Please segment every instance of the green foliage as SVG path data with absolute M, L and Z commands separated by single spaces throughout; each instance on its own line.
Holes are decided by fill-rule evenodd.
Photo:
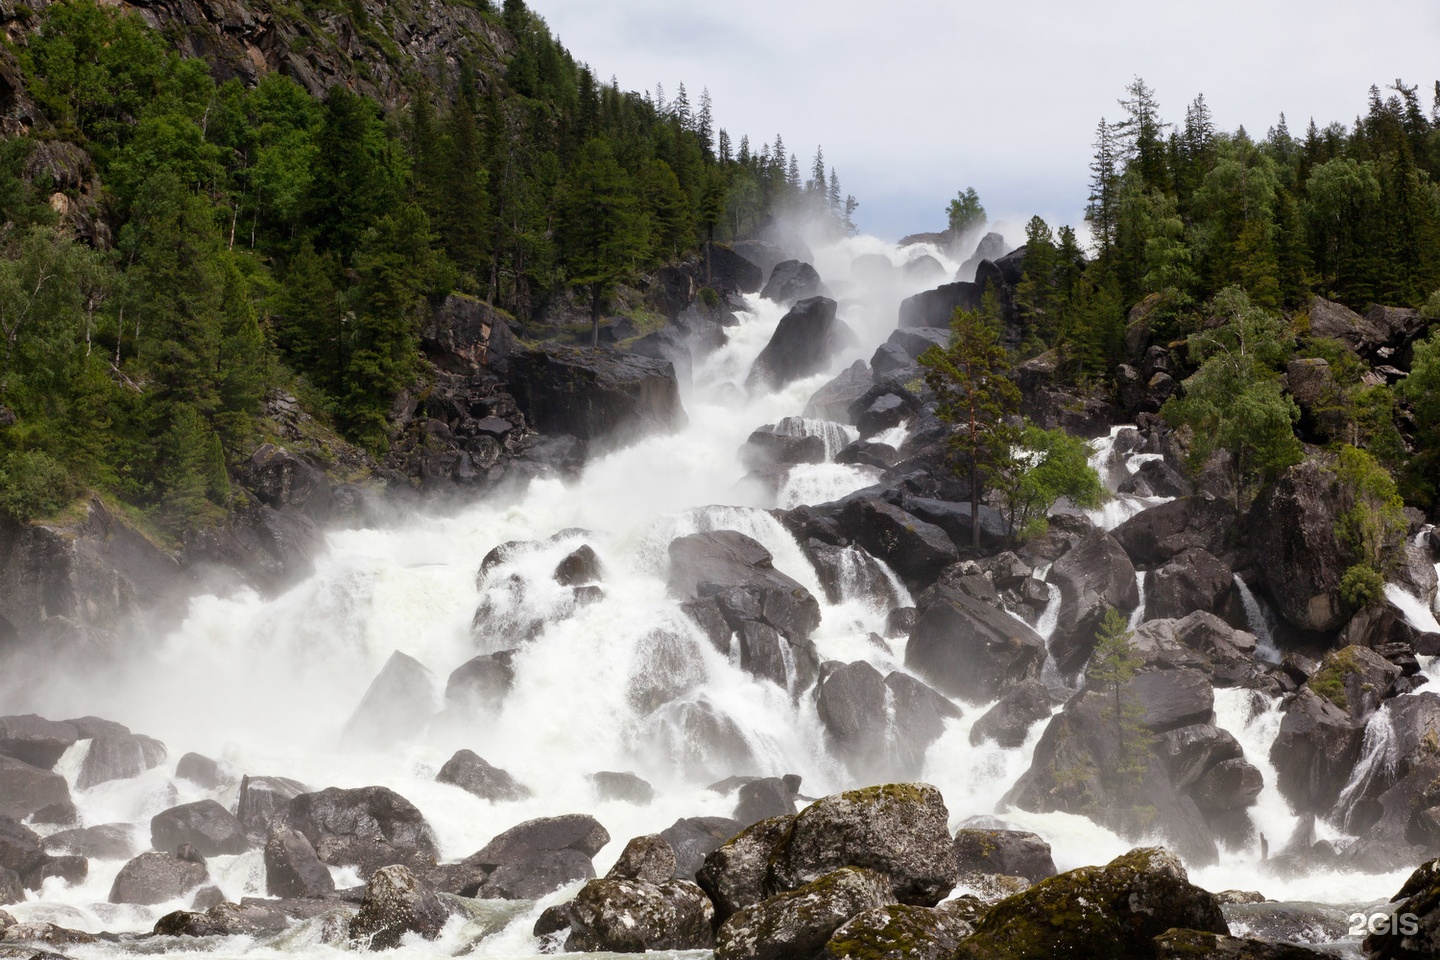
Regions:
M 67 505 L 77 492 L 66 467 L 43 451 L 32 450 L 7 454 L 0 458 L 0 514 L 24 522 L 52 515 Z
M 1098 507 L 1106 498 L 1106 491 L 1097 473 L 1088 461 L 1091 450 L 1087 442 L 1058 428 L 1049 430 L 1027 424 L 1020 435 L 1018 447 L 996 473 L 996 485 L 1005 505 L 1010 536 L 1026 538 L 1044 534 L 1049 510 L 1063 496 L 1082 508 Z
M 1008 378 L 1009 360 L 993 328 L 976 313 L 957 309 L 951 322 L 951 341 L 947 350 L 932 345 L 917 360 L 937 401 L 937 417 L 955 428 L 950 441 L 957 468 L 968 473 L 971 487 L 971 516 L 977 519 L 983 483 L 988 483 L 1008 463 L 1019 431 L 1007 421 L 1018 409 L 1020 400 L 1019 388 Z M 972 523 L 973 545 L 978 546 L 980 523 Z
M 1412 411 L 1416 428 L 1417 450 L 1405 467 L 1405 482 L 1416 500 L 1426 504 L 1433 503 L 1440 488 L 1440 329 L 1414 344 L 1414 356 L 1410 374 L 1398 387 L 1399 394 Z
M 951 200 L 947 209 L 948 230 L 957 237 L 973 230 L 983 227 L 986 221 L 986 212 L 974 187 L 967 187 Z
M 1120 795 L 1138 785 L 1150 761 L 1153 738 L 1144 722 L 1145 708 L 1127 694 L 1127 686 L 1134 678 L 1143 661 L 1135 651 L 1127 620 L 1117 609 L 1109 608 L 1096 635 L 1096 646 L 1086 671 L 1087 683 L 1105 699 L 1100 713 L 1107 724 L 1111 725 L 1116 738 L 1116 751 L 1100 774 L 1113 794 Z
M 1408 525 L 1404 512 L 1404 503 L 1389 472 L 1368 453 L 1352 446 L 1346 445 L 1341 448 L 1334 470 L 1340 494 L 1336 526 L 1338 537 L 1354 562 L 1342 578 L 1341 593 L 1346 601 L 1360 608 L 1383 601 L 1384 576 L 1393 568 Z
M 1339 592 L 1343 601 L 1354 608 L 1361 609 L 1377 605 L 1385 600 L 1384 588 L 1385 580 L 1382 573 L 1366 563 L 1356 563 L 1347 568 L 1342 576 L 1339 586 Z

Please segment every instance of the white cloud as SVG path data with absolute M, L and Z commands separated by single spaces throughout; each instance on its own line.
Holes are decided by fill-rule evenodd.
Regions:
M 1365 109 L 1368 86 L 1403 79 L 1418 86 L 1428 108 L 1434 80 L 1434 51 L 1440 38 L 1440 6 L 1424 0 L 1374 0 L 1364 6 L 1338 0 L 1217 0 L 1201 3 L 1132 0 L 973 2 L 969 0 L 896 0 L 883 4 L 838 0 L 822 5 L 784 0 L 739 0 L 701 7 L 656 0 L 532 0 L 532 5 L 576 56 L 627 89 L 650 89 L 659 81 L 671 96 L 683 80 L 693 103 L 708 86 L 720 125 L 759 144 L 780 133 L 805 162 L 819 143 L 847 189 L 861 201 L 861 226 L 888 237 L 941 226 L 947 199 L 966 184 L 975 186 L 989 210 L 1019 222 L 1035 211 L 1057 223 L 1078 221 L 1085 201 L 1091 141 L 1100 116 L 1116 119 L 1125 86 L 1137 74 L 1155 89 L 1166 119 L 1180 121 L 1187 103 L 1203 92 L 1221 129 L 1242 125 L 1259 137 L 1285 112 L 1293 133 L 1302 133 L 1308 120 L 1350 122 Z

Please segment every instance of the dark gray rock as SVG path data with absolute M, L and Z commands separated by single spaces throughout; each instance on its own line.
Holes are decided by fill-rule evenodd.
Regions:
M 1257 573 L 1277 612 L 1288 622 L 1304 630 L 1327 631 L 1341 628 L 1352 611 L 1340 600 L 1339 582 L 1348 564 L 1335 524 L 1341 509 L 1333 473 L 1320 461 L 1308 460 L 1287 470 L 1276 482 L 1265 487 L 1252 508 L 1247 525 L 1247 539 L 1253 551 Z
M 1197 610 L 1223 615 L 1234 589 L 1233 573 L 1230 567 L 1203 549 L 1191 548 L 1182 552 L 1152 572 L 1145 584 L 1145 619 L 1181 618 Z
M 863 911 L 893 903 L 891 884 L 884 875 L 872 870 L 848 866 L 834 870 L 792 891 L 783 893 L 737 911 L 720 926 L 715 938 L 715 960 L 780 960 L 787 957 L 811 957 L 820 950 L 842 924 Z
M 654 788 L 647 781 L 632 773 L 627 772 L 601 771 L 588 776 L 595 788 L 600 800 L 616 800 L 638 804 L 648 804 L 655 796 Z
M 900 577 L 912 591 L 922 589 L 932 583 L 943 569 L 958 560 L 958 552 L 950 537 L 943 529 L 883 500 L 873 498 L 852 500 L 841 510 L 838 518 L 844 535 L 860 545 L 872 555 L 886 562 Z
M 560 561 L 555 570 L 554 579 L 562 585 L 573 586 L 599 582 L 603 577 L 603 569 L 599 559 L 594 550 L 587 544 L 583 544 Z
M 434 890 L 425 885 L 406 866 L 392 865 L 378 869 L 370 879 L 359 911 L 349 924 L 349 938 L 372 950 L 394 949 L 406 934 L 416 934 L 426 940 L 435 940 L 450 917 L 450 911 Z
M 127 862 L 116 877 L 109 896 L 109 902 L 153 905 L 177 899 L 208 880 L 208 872 L 205 866 L 184 860 L 170 853 L 146 852 Z
M 107 824 L 84 828 L 78 828 L 58 832 L 45 837 L 43 843 L 47 852 L 58 854 L 71 854 L 99 860 L 127 860 L 135 855 L 137 848 L 133 827 L 129 824 Z
M 1016 748 L 1022 746 L 1032 725 L 1050 717 L 1054 706 L 1048 689 L 1038 678 L 1024 681 L 1007 691 L 993 707 L 977 720 L 971 730 L 970 742 L 977 746 L 987 740 L 993 740 L 1003 747 Z
M 695 817 L 678 819 L 659 834 L 675 851 L 677 860 L 676 876 L 681 879 L 693 879 L 703 864 L 706 856 L 742 830 L 742 826 L 738 821 L 725 817 Z
M 28 818 L 37 811 L 54 804 L 71 801 L 68 785 L 63 776 L 31 765 L 7 756 L 0 756 L 0 815 L 21 819 Z
M 1045 657 L 1044 641 L 1023 622 L 957 588 L 941 585 L 918 610 L 918 617 L 906 648 L 905 664 L 945 694 L 981 704 L 995 699 L 1010 687 L 1038 677 Z
M 289 801 L 288 824 L 309 839 L 324 864 L 357 866 L 365 878 L 384 865 L 401 864 L 423 873 L 435 865 L 437 853 L 433 832 L 418 809 L 402 796 L 384 787 L 373 786 L 353 789 L 329 788 L 320 792 L 302 794 Z
M 957 308 L 973 311 L 980 309 L 983 290 L 975 283 L 964 281 L 942 285 L 932 290 L 917 294 L 902 301 L 899 313 L 899 324 L 900 328 L 934 327 L 948 330 L 952 316 Z
M 303 834 L 284 826 L 273 827 L 264 849 L 264 861 L 266 872 L 266 893 L 271 896 L 288 898 L 324 897 L 334 892 L 334 883 L 330 871 L 320 860 L 313 846 Z
M 819 602 L 799 583 L 773 567 L 773 557 L 760 543 L 740 533 L 722 530 L 677 537 L 669 546 L 670 566 L 668 585 L 671 593 L 681 597 L 714 597 L 731 630 L 741 631 L 747 623 L 767 626 L 780 633 L 793 644 L 806 639 L 820 622 Z
M 82 856 L 67 855 L 65 856 L 51 856 L 22 875 L 21 879 L 26 888 L 33 891 L 40 891 L 45 879 L 53 877 L 60 878 L 72 886 L 82 883 L 88 875 L 88 859 Z
M 0 717 L 0 755 L 7 756 L 43 770 L 51 770 L 64 752 L 78 740 L 78 731 L 74 724 L 64 721 L 51 721 L 30 713 L 30 715 Z
M 587 858 L 592 857 L 611 840 L 609 834 L 595 818 L 584 814 L 572 814 L 555 817 L 539 818 L 523 822 L 497 835 L 479 851 L 467 858 L 466 862 L 485 865 L 500 865 L 508 862 L 524 860 L 540 853 L 566 850 L 577 851 Z
M 331 484 L 324 472 L 293 452 L 271 443 L 261 445 L 240 468 L 242 483 L 264 504 L 276 510 L 298 511 L 319 523 L 329 518 L 333 510 L 334 495 Z
M 534 428 L 546 434 L 564 433 L 586 441 L 603 440 L 620 442 L 651 431 L 674 431 L 686 423 L 674 368 L 669 362 L 603 348 L 564 347 L 551 344 L 537 349 L 518 351 L 509 359 L 509 390 Z
M 237 818 L 216 801 L 208 799 L 170 808 L 151 818 L 151 845 L 159 850 L 173 850 L 183 844 L 190 844 L 203 856 L 231 855 L 245 852 L 250 846 L 244 827 Z
M 493 766 L 469 749 L 463 749 L 456 752 L 442 767 L 436 777 L 437 782 L 455 785 L 479 798 L 493 802 L 508 802 L 523 799 L 533 795 L 529 789 L 517 781 L 507 772 Z
M 844 423 L 854 423 L 849 411 L 853 403 L 867 393 L 873 387 L 873 377 L 864 360 L 858 360 L 816 391 L 807 402 L 803 416 Z
M 1120 543 L 1104 532 L 1096 530 L 1087 535 L 1052 565 L 1049 581 L 1060 587 L 1061 605 L 1059 618 L 1050 640 L 1050 649 L 1062 673 L 1072 676 L 1084 666 L 1095 646 L 1096 634 L 1106 613 L 1111 609 L 1127 614 L 1139 605 L 1140 600 L 1134 567 Z
M 828 292 L 815 269 L 811 264 L 796 260 L 787 260 L 776 264 L 760 294 L 762 298 L 784 305 L 792 304 L 797 301 L 819 296 L 828 296 Z
M 854 332 L 836 317 L 836 302 L 826 297 L 817 296 L 797 302 L 781 320 L 767 345 L 756 358 L 747 377 L 747 387 L 753 390 L 759 388 L 773 389 L 824 370 L 839 352 L 857 341 Z
M 443 706 L 440 684 L 432 672 L 417 660 L 397 650 L 390 657 L 367 689 L 360 703 L 347 722 L 342 733 L 342 744 L 350 748 L 371 749 L 385 749 L 410 739 L 419 734 Z
M 253 777 L 247 775 L 242 777 L 238 799 L 236 815 L 251 837 L 263 842 L 273 819 L 288 814 L 290 800 L 309 791 L 304 784 L 287 778 L 259 776 Z
M 497 712 L 513 685 L 514 671 L 512 664 L 514 651 L 506 650 L 492 654 L 475 657 L 455 669 L 449 676 L 445 691 L 446 704 L 468 710 Z
M 134 778 L 163 762 L 168 756 L 165 746 L 159 741 L 149 737 L 128 734 L 94 736 L 75 783 L 78 789 L 84 789 L 113 780 Z
M 1137 567 L 1148 569 L 1162 564 L 1188 549 L 1199 548 L 1216 555 L 1224 554 L 1236 524 L 1233 507 L 1224 501 L 1192 496 L 1177 499 L 1142 511 L 1116 527 L 1111 534 L 1121 545 Z
M 210 789 L 216 789 L 231 781 L 226 775 L 218 762 L 194 752 L 184 754 L 177 763 L 176 776 L 189 780 L 197 785 Z
M 0 816 L 0 868 L 7 869 L 22 877 L 51 858 L 44 848 L 38 835 L 11 817 Z
M 722 244 L 706 243 L 702 249 L 702 262 L 708 264 L 713 288 L 719 292 L 757 293 L 764 283 L 765 271 L 748 255 L 756 255 L 757 246 L 752 242 L 735 245 L 738 249 Z M 738 250 L 745 250 L 747 255 L 743 254 Z
M 1013 830 L 962 829 L 957 831 L 954 841 L 954 852 L 961 873 L 977 873 L 1024 877 L 1034 883 L 1055 875 L 1056 871 L 1049 844 L 1032 832 Z
M 794 815 L 798 779 L 771 777 L 754 779 L 740 786 L 734 816 L 735 820 L 747 826 L 772 817 Z
M 574 881 L 594 879 L 595 873 L 590 857 L 576 849 L 541 851 L 523 859 L 511 860 L 500 864 L 491 872 L 475 896 L 480 899 L 536 900 Z

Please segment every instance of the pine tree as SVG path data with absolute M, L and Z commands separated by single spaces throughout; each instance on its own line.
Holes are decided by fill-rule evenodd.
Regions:
M 1092 239 L 1097 253 L 1102 256 L 1110 252 L 1115 242 L 1118 215 L 1119 149 L 1113 128 L 1102 118 L 1099 123 L 1094 148 L 1096 152 L 1090 168 L 1092 175 L 1085 218 L 1091 227 Z
M 1087 686 L 1092 687 L 1106 700 L 1100 714 L 1115 736 L 1116 749 L 1113 757 L 1102 772 L 1109 790 L 1117 796 L 1122 796 L 1139 784 L 1152 756 L 1153 737 L 1144 721 L 1146 711 L 1143 705 L 1127 694 L 1127 688 L 1143 662 L 1135 651 L 1126 617 L 1113 607 L 1106 611 L 1096 636 L 1096 646 L 1086 671 Z
M 702 147 L 707 158 L 713 156 L 713 129 L 712 100 L 707 86 L 702 91 L 698 113 L 696 117 L 695 132 L 701 141 Z M 725 155 L 724 159 L 728 160 L 728 143 Z

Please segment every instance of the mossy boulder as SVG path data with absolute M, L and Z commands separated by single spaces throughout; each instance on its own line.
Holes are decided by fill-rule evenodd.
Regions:
M 1142 960 L 1158 957 L 1154 938 L 1174 927 L 1230 935 L 1218 901 L 1212 894 L 1189 883 L 1185 869 L 1176 856 L 1160 848 L 1138 848 L 1101 867 L 1084 867 L 1046 880 L 997 904 L 979 920 L 974 935 L 963 942 L 954 955 L 957 960 L 1047 960 L 1054 957 Z
M 716 934 L 715 960 L 785 960 L 815 955 L 843 924 L 867 910 L 891 904 L 894 900 L 889 879 L 873 870 L 847 866 L 826 874 L 792 891 L 783 893 L 739 910 L 723 923 Z
M 766 899 L 765 880 L 771 857 L 780 843 L 788 834 L 796 818 L 792 815 L 768 818 L 752 825 L 707 855 L 695 878 L 709 896 L 715 908 L 717 920 L 722 922 L 739 910 Z
M 878 871 L 888 877 L 895 902 L 932 907 L 949 894 L 959 877 L 948 829 L 948 812 L 938 789 L 925 783 L 900 783 L 874 786 L 822 798 L 801 811 L 773 854 L 766 880 L 767 889 L 773 892 L 793 891 L 843 866 L 856 866 Z
M 640 880 L 606 878 L 589 881 L 564 911 L 571 930 L 565 946 L 568 951 L 600 952 L 641 952 L 649 950 L 708 949 L 714 942 L 712 905 L 698 886 L 687 881 L 670 881 L 651 883 Z
M 1023 877 L 1034 883 L 1057 874 L 1049 844 L 1033 832 L 1012 830 L 960 829 L 956 834 L 953 847 L 960 872 L 978 872 Z
M 840 927 L 826 943 L 820 955 L 825 960 L 937 960 L 951 956 L 961 941 L 973 932 L 973 927 L 960 913 L 940 907 L 930 908 L 900 904 L 873 908 L 860 913 Z
M 398 947 L 404 935 L 412 933 L 428 940 L 435 940 L 450 917 L 451 910 L 433 889 L 418 879 L 406 866 L 396 864 L 380 868 L 370 877 L 360 910 L 350 923 L 349 938 L 372 951 Z
M 1176 929 L 1168 931 L 1155 939 L 1157 960 L 1332 960 L 1335 954 L 1311 949 L 1303 946 L 1264 939 L 1231 937 L 1209 932 Z
M 1397 923 L 1386 933 L 1369 934 L 1362 945 L 1372 960 L 1418 960 L 1440 956 L 1440 858 L 1426 862 L 1414 871 L 1391 901 L 1398 904 L 1394 912 L 1397 918 L 1414 916 L 1414 933 L 1405 933 Z

